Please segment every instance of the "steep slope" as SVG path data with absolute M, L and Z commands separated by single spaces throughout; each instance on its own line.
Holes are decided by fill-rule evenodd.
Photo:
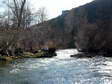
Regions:
M 42 24 L 38 25 L 37 25 L 35 29 L 45 29 L 49 32 L 48 34 L 44 33 L 43 36 L 43 37 L 47 35 L 47 38 L 44 38 L 53 42 L 59 44 L 59 46 L 63 44 L 64 44 L 63 46 L 67 48 L 68 47 L 75 47 L 76 45 L 77 49 L 79 49 L 85 51 L 94 52 L 98 52 L 102 51 L 104 52 L 111 51 L 112 47 L 112 33 L 111 35 L 112 29 L 112 0 L 94 0 L 94 1 L 85 5 L 75 8 L 72 9 L 68 11 L 63 11 L 62 15 L 54 19 L 48 21 Z
M 84 6 L 83 5 L 81 10 L 81 8 L 79 8 L 80 12 L 82 9 L 86 12 L 81 13 L 84 15 L 83 17 L 79 16 L 77 17 L 81 18 L 77 20 L 79 20 L 79 25 L 81 25 L 77 28 L 79 29 L 77 35 L 76 43 L 77 47 L 83 50 L 85 50 L 91 52 L 111 52 L 112 48 L 112 43 L 111 45 L 112 39 L 111 33 L 112 31 L 112 10 L 111 12 L 112 6 L 112 1 L 110 0 L 96 0 Z

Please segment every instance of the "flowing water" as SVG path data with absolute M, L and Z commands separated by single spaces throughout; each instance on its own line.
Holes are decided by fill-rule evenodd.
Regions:
M 74 49 L 67 49 L 65 50 L 61 50 L 57 51 L 58 56 L 54 57 L 55 58 L 35 59 L 20 59 L 15 61 L 11 63 L 4 63 L 0 62 L 0 84 L 112 84 L 112 58 L 108 58 L 100 56 L 95 57 L 91 58 L 72 58 L 69 56 L 75 54 L 78 52 Z

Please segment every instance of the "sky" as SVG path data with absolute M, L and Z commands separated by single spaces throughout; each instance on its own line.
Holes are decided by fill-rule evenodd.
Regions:
M 53 18 L 57 17 L 57 16 L 61 15 L 62 11 L 65 10 L 69 10 L 73 8 L 77 7 L 81 5 L 83 5 L 92 1 L 94 0 L 29 0 L 30 2 L 30 4 L 33 9 L 33 11 L 37 11 L 39 9 L 37 8 L 44 7 L 45 7 L 47 11 L 48 15 L 50 19 Z M 4 7 L 0 2 L 0 11 L 4 11 Z M 1 3 L 3 1 L 1 0 L 0 0 Z
M 40 7 L 45 7 L 46 8 L 48 12 L 49 18 L 53 18 L 56 17 L 61 14 L 63 10 L 69 10 L 73 8 L 77 7 L 81 5 L 83 5 L 92 1 L 94 0 L 32 0 L 32 4 L 34 7 L 34 8 L 38 9 Z

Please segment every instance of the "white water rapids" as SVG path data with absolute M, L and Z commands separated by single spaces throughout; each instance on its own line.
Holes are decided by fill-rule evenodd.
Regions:
M 52 58 L 48 58 L 42 59 L 44 58 L 36 59 L 20 59 L 13 62 L 12 63 L 3 65 L 4 64 L 0 64 L 0 84 L 112 84 L 112 58 L 103 57 L 101 56 L 90 58 L 71 58 L 70 55 L 76 54 L 78 53 L 77 50 L 73 49 L 66 49 L 64 50 L 58 50 L 57 52 L 57 56 Z

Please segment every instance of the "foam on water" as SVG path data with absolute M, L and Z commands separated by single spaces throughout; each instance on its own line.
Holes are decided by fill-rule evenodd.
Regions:
M 103 57 L 101 56 L 90 58 L 71 58 L 70 55 L 77 54 L 78 52 L 77 50 L 73 49 L 67 49 L 63 50 L 59 50 L 55 53 L 57 53 L 57 56 L 52 58 L 38 59 L 23 59 L 17 60 L 13 63 L 8 66 L 0 68 L 0 84 L 112 84 L 112 58 Z
M 73 55 L 78 53 L 79 52 L 75 49 L 67 49 L 63 50 L 60 50 L 55 53 L 57 53 L 57 57 L 55 58 L 62 59 L 70 58 L 70 55 Z

